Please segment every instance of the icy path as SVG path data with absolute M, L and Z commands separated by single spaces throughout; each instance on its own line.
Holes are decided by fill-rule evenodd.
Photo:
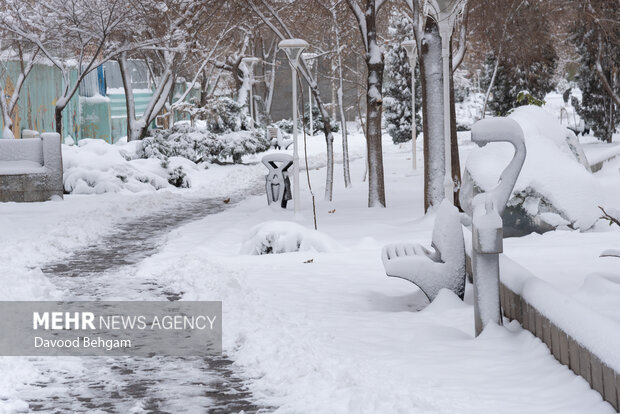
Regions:
M 32 384 L 21 392 L 20 398 L 28 402 L 32 411 L 47 412 L 98 412 L 203 413 L 258 412 L 260 408 L 253 404 L 244 384 L 235 374 L 230 361 L 225 356 L 220 358 L 191 358 L 161 357 L 157 358 L 97 357 L 37 358 L 34 363 L 42 375 L 43 380 Z M 135 265 L 157 252 L 166 239 L 166 235 L 181 225 L 222 211 L 227 207 L 222 198 L 191 199 L 184 197 L 179 201 L 170 203 L 159 211 L 121 224 L 116 230 L 95 244 L 77 252 L 63 261 L 45 266 L 42 270 L 65 295 L 65 300 L 177 300 L 183 297 L 183 292 L 174 291 L 154 280 L 141 279 L 135 272 Z M 242 197 L 238 195 L 233 198 L 232 205 Z

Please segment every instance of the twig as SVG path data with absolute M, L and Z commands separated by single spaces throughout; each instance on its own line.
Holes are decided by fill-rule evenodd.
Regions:
M 606 220 L 607 220 L 610 222 L 610 226 L 613 224 L 620 226 L 620 219 L 612 216 L 606 212 L 604 208 L 600 206 L 597 207 L 603 212 L 603 215 L 599 218 Z

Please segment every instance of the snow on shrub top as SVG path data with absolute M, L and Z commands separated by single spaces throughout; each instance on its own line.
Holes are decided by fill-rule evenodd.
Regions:
M 175 156 L 186 158 L 195 163 L 210 161 L 214 159 L 223 160 L 231 156 L 234 162 L 241 162 L 242 155 L 254 154 L 269 149 L 270 143 L 263 134 L 255 131 L 242 131 L 232 132 L 221 135 L 216 135 L 204 128 L 191 126 L 184 123 L 178 123 L 170 129 L 152 131 L 152 137 L 145 138 L 142 142 L 142 149 L 138 156 L 145 158 L 157 158 L 163 160 Z
M 133 192 L 162 189 L 169 186 L 167 179 L 167 171 L 161 167 L 161 160 L 132 160 L 135 156 L 135 143 L 130 143 L 123 146 L 111 145 L 102 140 L 94 139 L 84 139 L 79 141 L 78 146 L 72 146 L 62 145 L 64 174 L 63 178 L 65 191 L 76 194 L 100 194 L 108 192 L 118 192 L 126 190 Z
M 597 208 L 603 197 L 602 188 L 595 178 L 574 156 L 566 140 L 567 130 L 548 111 L 536 106 L 524 106 L 516 109 L 509 117 L 518 122 L 524 132 L 527 154 L 523 168 L 513 191 L 513 198 L 516 193 L 533 191 L 543 196 L 577 228 L 585 230 L 591 227 L 599 218 L 599 212 Z M 468 157 L 466 167 L 474 180 L 482 190 L 490 190 L 496 186 L 501 173 L 511 160 L 514 152 L 511 144 L 490 144 L 482 148 L 475 148 Z
M 274 254 L 303 251 L 332 252 L 341 250 L 339 245 L 330 237 L 325 234 L 315 230 L 308 229 L 294 222 L 274 221 L 267 221 L 256 226 L 251 229 L 241 248 L 240 253 L 253 255 Z

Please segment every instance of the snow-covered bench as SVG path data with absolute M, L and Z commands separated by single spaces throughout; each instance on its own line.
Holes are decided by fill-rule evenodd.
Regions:
M 293 140 L 284 138 L 280 129 L 276 127 L 267 127 L 267 138 L 270 142 L 272 147 L 279 149 L 288 149 L 289 146 L 293 144 Z
M 59 134 L 55 133 L 44 133 L 40 138 L 12 139 L 0 139 L 0 202 L 10 201 L 21 202 L 45 201 L 55 196 L 63 197 L 63 192 L 61 142 Z
M 448 202 L 444 200 L 438 209 L 432 235 L 432 249 L 430 250 L 420 245 L 411 243 L 399 243 L 387 245 L 383 248 L 382 257 L 385 270 L 388 276 L 401 278 L 412 282 L 420 288 L 430 301 L 434 300 L 437 295 L 442 288 L 450 289 L 462 299 L 464 295 L 466 271 L 465 266 L 465 246 L 459 210 Z

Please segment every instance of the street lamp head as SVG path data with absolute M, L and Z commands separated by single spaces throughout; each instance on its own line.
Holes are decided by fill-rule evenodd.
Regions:
M 251 72 L 253 71 L 254 65 L 260 61 L 260 59 L 256 57 L 245 57 L 241 59 L 241 61 L 250 71 Z
M 449 26 L 453 27 L 457 16 L 461 11 L 466 2 L 465 0 L 427 0 L 425 4 L 424 14 L 432 17 L 440 25 L 443 23 Z
M 296 65 L 303 50 L 309 47 L 309 43 L 302 39 L 285 39 L 278 44 L 279 48 L 284 50 L 291 64 Z
M 305 52 L 301 54 L 302 58 L 306 63 L 308 65 L 313 68 L 315 64 L 316 60 L 316 58 L 319 56 L 315 53 L 307 52 Z
M 417 52 L 417 45 L 415 41 L 413 40 L 404 40 L 401 45 L 406 51 L 407 55 L 408 55 L 410 60 L 414 60 L 416 58 Z

